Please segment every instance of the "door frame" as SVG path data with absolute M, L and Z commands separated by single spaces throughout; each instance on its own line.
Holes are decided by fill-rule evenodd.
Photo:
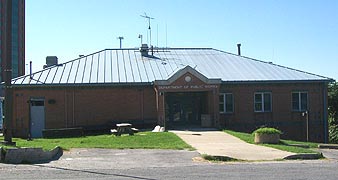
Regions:
M 194 92 L 169 92 L 165 93 L 164 101 L 165 107 L 165 123 L 168 129 L 169 128 L 183 127 L 196 126 L 201 126 L 201 114 L 205 114 L 208 110 L 206 105 L 208 100 L 207 97 L 207 91 L 198 91 Z M 180 116 L 180 120 L 176 122 L 174 121 L 175 117 L 173 117 L 176 111 L 174 106 L 175 102 L 180 106 L 179 110 Z M 182 110 L 184 112 L 184 109 L 188 107 L 189 105 L 192 112 L 192 118 L 194 119 L 192 122 L 188 115 L 184 113 L 182 114 Z M 196 102 L 195 103 L 189 102 L 192 100 L 193 102 L 195 98 L 198 98 L 198 107 L 194 106 Z M 183 115 L 184 116 L 182 120 L 182 115 Z
M 43 130 L 45 127 L 46 119 L 45 106 L 46 102 L 45 101 L 45 97 L 31 97 L 28 102 L 29 110 L 29 117 L 28 132 L 28 139 L 30 140 L 32 137 L 32 111 L 31 113 L 32 107 L 32 102 L 35 101 L 43 101 L 44 103 L 44 120 L 43 124 L 44 122 L 44 126 Z

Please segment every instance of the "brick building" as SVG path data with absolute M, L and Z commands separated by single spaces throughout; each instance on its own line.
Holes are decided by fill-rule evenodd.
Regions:
M 284 132 L 281 138 L 326 142 L 328 135 L 327 110 L 327 85 L 332 79 L 262 61 L 209 48 L 179 48 L 153 49 L 144 45 L 139 49 L 107 49 L 61 64 L 54 65 L 35 73 L 13 79 L 14 97 L 14 112 L 13 132 L 16 137 L 27 137 L 29 133 L 32 137 L 39 137 L 43 129 L 79 127 L 108 127 L 117 122 L 129 122 L 136 126 L 143 127 L 152 127 L 158 124 L 167 128 L 186 127 L 208 127 L 225 128 L 249 132 L 260 126 L 271 126 L 279 128 Z
M 12 77 L 16 77 L 21 76 L 25 74 L 25 0 L 0 0 L 0 73 L 1 71 L 0 78 L 0 82 L 4 81 L 4 76 L 3 71 L 6 66 L 6 61 L 5 60 L 7 56 L 6 51 L 7 47 L 6 44 L 7 38 L 7 34 L 6 30 L 7 25 L 11 25 L 11 44 L 12 56 L 11 54 L 12 62 Z M 8 20 L 7 14 L 8 12 L 7 3 L 12 3 L 12 7 L 11 14 L 12 14 L 10 23 Z M 0 95 L 2 92 L 0 88 Z

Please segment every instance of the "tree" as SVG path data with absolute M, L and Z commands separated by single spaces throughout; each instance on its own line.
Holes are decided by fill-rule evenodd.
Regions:
M 328 91 L 328 104 L 329 122 L 329 139 L 331 143 L 338 143 L 338 83 L 336 82 L 329 84 Z

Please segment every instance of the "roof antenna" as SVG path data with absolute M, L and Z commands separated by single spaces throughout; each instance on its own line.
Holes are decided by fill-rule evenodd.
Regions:
M 32 61 L 30 61 L 30 79 L 33 79 L 32 72 Z
M 148 16 L 147 15 L 145 12 L 144 15 L 139 15 L 142 17 L 148 19 L 149 28 L 148 26 L 150 39 L 149 45 L 151 46 L 151 29 L 150 20 L 155 18 Z
M 168 48 L 167 41 L 167 23 L 166 21 L 165 28 L 165 32 L 166 36 L 165 34 L 166 38 L 166 48 Z
M 138 38 L 140 38 L 141 43 L 141 47 L 143 43 L 143 35 L 141 34 L 139 34 Z
M 157 47 L 159 47 L 158 44 L 158 23 L 157 26 Z
M 41 83 L 42 84 L 46 84 L 44 82 L 37 80 L 33 78 L 32 67 L 32 61 L 30 61 L 30 72 L 29 77 L 30 81 L 35 80 L 37 82 Z
M 123 36 L 120 36 L 116 38 L 119 39 L 120 43 L 120 49 L 122 49 L 122 40 L 125 38 Z

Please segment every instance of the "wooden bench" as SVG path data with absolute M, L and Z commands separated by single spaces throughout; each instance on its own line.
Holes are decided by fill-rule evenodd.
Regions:
M 82 127 L 76 127 L 72 128 L 68 128 L 52 129 L 44 129 L 42 130 L 43 138 L 57 138 L 74 137 L 79 137 L 84 136 L 84 131 Z

